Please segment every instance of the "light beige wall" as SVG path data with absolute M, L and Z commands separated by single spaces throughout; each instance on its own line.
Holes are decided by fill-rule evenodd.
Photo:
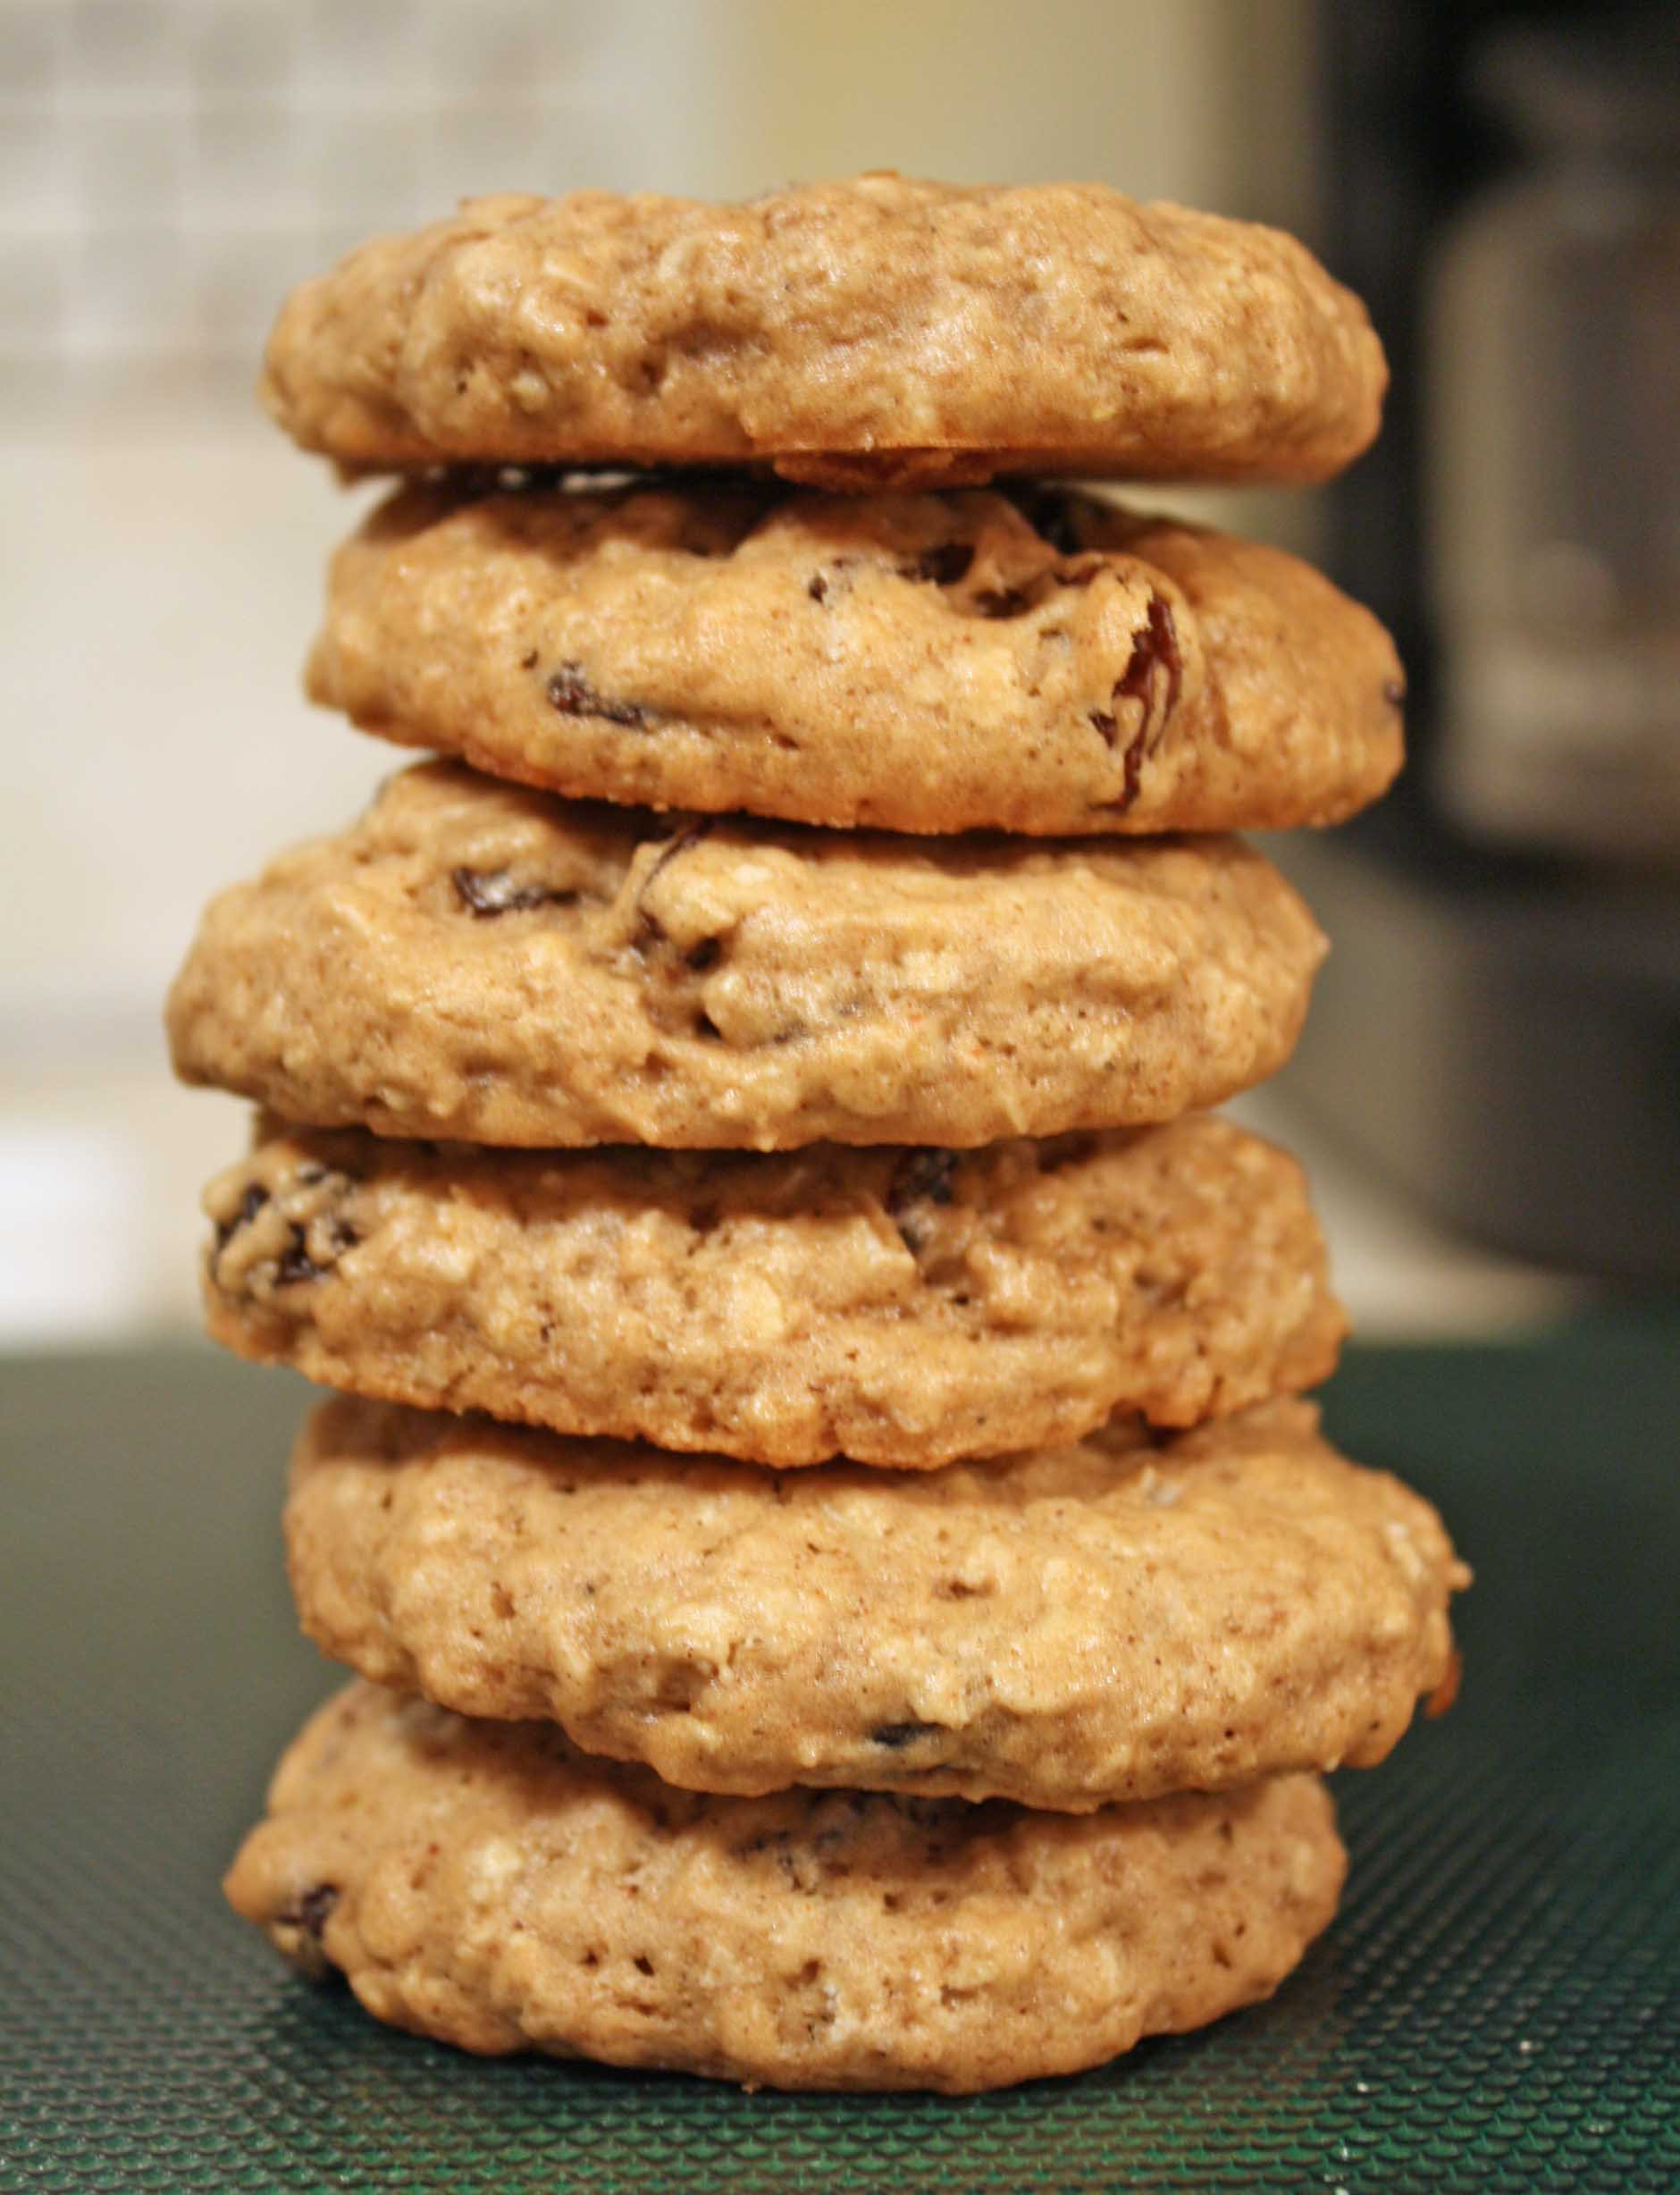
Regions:
M 716 122 L 697 144 L 685 128 L 678 131 L 682 172 L 659 175 L 659 187 L 746 193 L 779 179 L 843 174 L 865 166 L 890 166 L 959 181 L 1099 179 L 1141 197 L 1168 197 L 1310 231 L 1315 181 L 1309 113 L 1315 13 L 1306 0 L 855 0 L 844 9 L 769 0 L 704 1 L 682 12 L 686 28 L 672 40 L 669 10 L 636 5 L 624 15 L 620 46 L 647 70 L 709 86 Z

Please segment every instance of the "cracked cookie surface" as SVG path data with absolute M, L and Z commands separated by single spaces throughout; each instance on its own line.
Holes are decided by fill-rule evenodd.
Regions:
M 1402 761 L 1400 666 L 1381 625 L 1306 566 L 1279 551 L 1050 490 L 844 499 L 669 482 L 613 492 L 539 485 L 482 494 L 441 483 L 400 490 L 337 553 L 307 681 L 311 696 L 386 738 L 458 754 L 482 770 L 578 797 L 929 834 L 991 828 L 1040 835 L 1275 829 L 1340 821 L 1384 791 Z
M 975 1153 L 817 1147 L 795 1155 L 491 1152 L 260 1123 L 256 1148 L 208 1186 L 205 1295 L 210 1333 L 228 1347 L 355 1393 L 790 1467 L 842 1456 L 908 1469 L 1088 1433 L 1122 1408 L 1180 1426 L 1318 1383 L 1332 1370 L 1346 1319 L 1327 1286 L 1323 1245 L 1294 1159 L 1222 1120 L 1197 1117 L 1155 1129 L 987 1147 Z
M 1279 1770 L 1371 1765 L 1384 1757 L 1452 1667 L 1448 1596 L 1467 1580 L 1433 1509 L 1388 1475 L 1360 1469 L 1323 1442 L 1310 1404 L 1277 1401 L 1167 1439 L 1121 1419 L 1081 1443 L 915 1474 L 835 1464 L 788 1473 L 340 1398 L 313 1413 L 295 1452 L 285 1525 L 292 1586 L 305 1629 L 323 1650 L 368 1677 L 475 1716 L 557 1720 L 585 1750 L 643 1762 L 671 1785 L 753 1795 L 798 1783 L 989 1798 L 1071 1812 L 1188 1788 L 1227 1788 Z
M 1216 1103 L 1276 1070 L 1293 1047 L 1324 943 L 1305 906 L 1271 863 L 1230 838 L 1028 843 L 986 837 L 932 841 L 728 820 L 676 820 L 543 795 L 438 762 L 399 773 L 349 832 L 298 847 L 211 904 L 170 998 L 174 1061 L 186 1079 L 240 1090 L 290 1120 L 406 1136 L 544 1148 L 622 1141 L 681 1147 L 779 1148 L 822 1140 L 973 1146 L 1009 1137 L 1154 1123 Z
M 268 343 L 263 394 L 272 414 L 297 442 L 353 467 L 422 467 L 441 463 L 768 464 L 787 477 L 829 489 L 982 482 L 999 471 L 1136 478 L 1320 480 L 1350 462 L 1375 435 L 1387 368 L 1364 309 L 1292 237 L 1164 203 L 1141 205 L 1096 183 L 973 189 L 872 174 L 785 189 L 738 206 L 590 192 L 554 200 L 513 194 L 477 198 L 413 235 L 376 237 L 288 299 Z
M 1270 1994 L 1332 1916 L 1346 1867 L 1328 1793 L 1306 1776 L 1273 1780 L 1231 1795 L 1182 1796 L 1069 1819 L 1014 1809 L 835 1792 L 723 1800 L 665 1789 L 649 1773 L 578 1755 L 551 1727 L 480 1725 L 359 1684 L 321 1708 L 290 1748 L 225 1885 L 231 1905 L 307 1972 L 341 1971 L 375 2017 L 483 2053 L 533 2049 L 783 2088 L 973 2090 L 1101 2064 L 1149 2033 L 1185 2031 Z

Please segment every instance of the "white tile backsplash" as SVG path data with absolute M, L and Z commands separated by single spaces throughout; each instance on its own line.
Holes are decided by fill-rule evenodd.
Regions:
M 41 355 L 60 350 L 64 345 L 70 278 L 63 247 L 53 238 L 0 232 L 0 357 L 7 361 L 7 391 L 27 404 L 33 379 L 38 375 Z
M 62 0 L 55 5 L 0 3 L 0 257 L 14 239 L 61 247 L 54 286 L 66 294 L 19 314 L 20 256 L 0 275 L 0 294 L 14 324 L 0 330 L 9 389 L 22 389 L 26 417 L 7 416 L 4 433 L 27 433 L 30 408 L 46 424 L 74 416 L 78 398 L 105 408 L 113 362 L 130 356 L 155 397 L 161 357 L 179 361 L 181 401 L 190 409 L 206 386 L 230 385 L 226 362 L 249 359 L 260 329 L 248 299 L 263 296 L 265 325 L 283 290 L 347 239 L 416 224 L 475 190 L 554 176 L 554 119 L 569 116 L 575 159 L 564 181 L 634 181 L 635 136 L 591 125 L 613 94 L 586 82 L 583 64 L 626 0 L 477 4 L 466 0 Z M 593 158 L 616 142 L 618 172 L 602 177 Z M 228 239 L 239 257 L 201 248 L 204 237 Z M 17 364 L 27 350 L 38 362 L 33 383 Z
M 83 238 L 95 241 L 114 231 L 172 232 L 181 227 L 188 178 L 185 154 L 190 131 L 178 114 L 155 110 L 99 115 L 94 122 L 68 132 L 73 162 L 77 223 Z
M 63 74 L 70 41 L 70 10 L 57 0 L 10 0 L 0 14 L 0 112 L 49 99 Z
M 139 102 L 159 93 L 178 96 L 192 5 L 181 0 L 73 0 L 67 54 L 68 88 L 79 92 L 113 95 L 117 100 Z
M 185 44 L 189 80 L 195 102 L 206 105 L 267 102 L 298 109 L 299 54 L 305 39 L 301 10 L 290 0 L 197 0 L 189 18 Z
M 75 167 L 66 133 L 50 112 L 0 113 L 0 235 L 44 233 L 73 230 L 79 218 Z
M 307 229 L 315 222 L 321 199 L 315 136 L 295 111 L 278 105 L 230 105 L 204 106 L 195 113 L 188 136 L 189 175 L 189 203 L 195 224 L 235 232 L 252 231 L 261 238 Z

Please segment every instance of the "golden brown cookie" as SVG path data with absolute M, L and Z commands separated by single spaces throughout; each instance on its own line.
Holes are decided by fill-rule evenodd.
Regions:
M 614 492 L 541 485 L 483 494 L 445 484 L 406 488 L 378 509 L 333 559 L 325 625 L 309 662 L 310 694 L 387 738 L 458 754 L 480 769 L 575 796 L 709 812 L 737 810 L 822 825 L 937 833 L 992 827 L 1038 835 L 1266 829 L 1339 821 L 1383 792 L 1401 763 L 1400 667 L 1382 626 L 1307 567 L 1281 551 L 1047 489 L 840 500 L 750 486 L 664 484 Z
M 1140 205 L 1097 183 L 970 189 L 879 174 L 785 189 L 733 206 L 651 196 L 482 197 L 414 235 L 375 238 L 287 300 L 268 345 L 264 394 L 272 414 L 298 442 L 354 467 L 413 467 L 462 461 L 588 464 L 769 464 L 785 476 L 830 489 L 980 482 L 1001 471 L 1143 478 L 1320 480 L 1351 462 L 1375 435 L 1387 369 L 1362 307 L 1291 237 L 1168 204 Z
M 1292 1048 L 1324 942 L 1299 899 L 1268 862 L 1229 838 L 1032 844 L 986 837 L 923 841 L 731 820 L 684 822 L 543 795 L 433 763 L 399 774 L 349 831 L 299 847 L 212 904 L 169 1002 L 173 1056 L 184 1078 L 242 1091 L 290 1119 L 399 1135 L 548 1147 L 629 1141 L 682 1147 L 777 1148 L 824 1140 L 971 1146 L 1011 1136 L 1152 1123 L 1216 1103 L 1276 1069 Z
M 225 1884 L 231 1905 L 307 1972 L 340 1971 L 377 2018 L 481 2052 L 539 2051 L 782 2088 L 970 2091 L 1101 2064 L 1149 2034 L 1190 2029 L 1271 1994 L 1332 1916 L 1346 1866 L 1328 1794 L 1315 1779 L 1289 1777 L 1228 1795 L 1181 1796 L 1068 1819 L 1011 1807 L 835 1793 L 727 1800 L 668 1790 L 648 1773 L 579 1755 L 552 1727 L 479 1724 L 357 1685 L 317 1711 L 280 1763 L 265 1820 L 246 1840 Z
M 488 1152 L 267 1124 L 251 1154 L 215 1177 L 204 1200 L 215 1231 L 203 1270 L 210 1333 L 231 1349 L 357 1393 L 792 1467 L 836 1456 L 916 1469 L 1088 1433 L 1121 1408 L 1179 1426 L 1316 1383 L 1332 1370 L 1346 1317 L 1326 1285 L 1324 1249 L 1295 1161 L 1224 1121 L 1199 1116 L 1156 1129 L 951 1152 L 817 1147 L 798 1155 Z
M 1432 1508 L 1390 1476 L 1350 1465 L 1320 1438 L 1310 1405 L 1279 1401 L 1166 1440 L 1121 1420 L 1080 1444 L 911 1475 L 832 1464 L 792 1474 L 339 1398 L 311 1416 L 295 1454 L 286 1524 L 290 1577 L 305 1628 L 323 1649 L 370 1678 L 480 1718 L 553 1718 L 586 1750 L 644 1762 L 672 1785 L 754 1796 L 797 1783 L 1013 1800 L 1071 1812 L 1189 1788 L 1227 1788 L 1273 1771 L 1375 1763 L 1450 1669 L 1448 1595 L 1468 1580 Z

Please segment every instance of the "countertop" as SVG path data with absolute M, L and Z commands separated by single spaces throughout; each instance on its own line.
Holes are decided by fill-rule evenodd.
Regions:
M 283 1455 L 307 1391 L 194 1348 L 3 1359 L 6 1589 L 0 1600 L 0 1959 L 9 1981 L 0 1997 L 0 2190 L 697 2190 L 1266 2189 L 1670 2191 L 1680 2167 L 1680 1307 L 1575 1320 L 1538 1342 L 1354 1350 L 1326 1395 L 1331 1429 L 1361 1460 L 1398 1468 L 1442 1506 L 1478 1580 L 1459 1606 L 1467 1677 L 1453 1713 L 1414 1730 L 1382 1770 L 1336 1779 L 1353 1869 L 1342 1916 L 1275 2000 L 1199 2035 L 1153 2042 L 1104 2072 L 974 2099 L 750 2097 L 694 2081 L 528 2061 L 477 2062 L 377 2028 L 342 1991 L 295 1979 L 221 1905 L 216 1881 L 295 1723 L 334 1680 L 297 1636 L 282 1580 L 277 1521 Z

